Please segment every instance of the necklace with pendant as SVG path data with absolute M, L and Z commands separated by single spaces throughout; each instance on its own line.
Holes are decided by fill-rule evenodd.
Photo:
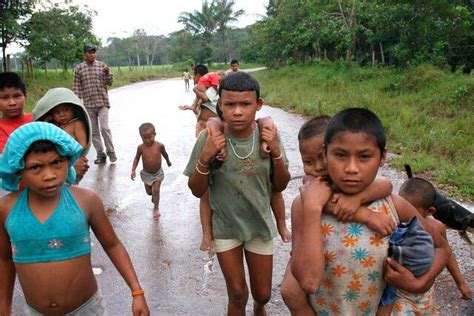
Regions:
M 242 156 L 238 155 L 232 143 L 232 141 L 230 137 L 228 137 L 228 140 L 230 144 L 232 151 L 237 158 L 241 160 L 244 160 L 250 157 L 252 154 L 254 150 L 255 144 L 255 130 L 253 131 L 252 142 L 252 146 L 251 150 L 246 156 Z

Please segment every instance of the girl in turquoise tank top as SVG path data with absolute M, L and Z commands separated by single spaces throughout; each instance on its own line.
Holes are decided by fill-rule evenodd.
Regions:
M 75 174 L 72 165 L 82 152 L 82 147 L 64 131 L 50 123 L 35 122 L 24 125 L 11 134 L 0 160 L 0 176 L 2 188 L 14 192 L 0 198 L 0 273 L 2 280 L 0 284 L 0 315 L 10 315 L 15 278 L 17 274 L 26 300 L 25 313 L 29 315 L 51 314 L 92 315 L 106 315 L 105 305 L 98 289 L 91 265 L 91 244 L 90 227 L 130 289 L 132 298 L 132 310 L 134 315 L 150 315 L 144 295 L 127 251 L 117 237 L 109 221 L 100 198 L 93 192 L 86 189 L 67 185 L 75 182 Z M 17 191 L 20 180 L 26 185 L 25 189 Z
M 430 271 L 417 279 L 405 268 L 387 257 L 388 243 L 385 239 L 375 234 L 364 225 L 352 222 L 343 223 L 335 221 L 334 216 L 321 213 L 329 199 L 333 190 L 349 195 L 354 195 L 363 191 L 374 181 L 379 167 L 383 165 L 385 158 L 385 134 L 379 118 L 373 113 L 364 109 L 353 108 L 341 111 L 330 120 L 325 134 L 324 145 L 324 155 L 328 172 L 333 188 L 319 178 L 309 179 L 302 187 L 300 196 L 294 201 L 292 212 L 301 213 L 301 234 L 294 238 L 291 270 L 302 289 L 308 294 L 311 305 L 318 315 L 375 315 L 386 282 L 397 288 L 403 289 L 409 292 L 422 292 L 427 290 L 446 264 L 450 254 L 446 242 L 438 235 L 425 226 L 427 231 L 432 235 L 435 248 L 435 257 Z M 407 201 L 393 194 L 386 199 L 375 201 L 368 207 L 374 212 L 391 213 L 401 221 L 407 221 L 418 215 L 415 209 Z M 387 266 L 384 270 L 384 260 Z

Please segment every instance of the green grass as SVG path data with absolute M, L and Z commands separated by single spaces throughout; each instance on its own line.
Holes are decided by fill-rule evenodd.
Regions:
M 332 115 L 346 107 L 362 107 L 370 109 L 379 115 L 383 122 L 387 132 L 388 150 L 397 154 L 390 162 L 393 166 L 402 169 L 404 163 L 409 163 L 416 174 L 423 174 L 436 182 L 440 186 L 451 194 L 461 195 L 466 198 L 474 199 L 474 163 L 472 158 L 474 154 L 474 77 L 446 72 L 431 66 L 425 65 L 410 69 L 366 68 L 340 63 L 322 63 L 314 65 L 297 65 L 254 73 L 261 85 L 262 94 L 266 103 L 310 116 L 325 114 Z

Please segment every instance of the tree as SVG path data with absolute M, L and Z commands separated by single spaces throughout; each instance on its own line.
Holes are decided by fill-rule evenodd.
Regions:
M 8 45 L 16 40 L 20 35 L 22 30 L 21 19 L 31 12 L 34 1 L 22 0 L 2 0 L 0 3 L 0 46 L 2 47 L 3 67 L 3 71 L 7 71 L 6 49 Z
M 229 56 L 229 47 L 227 41 L 227 34 L 229 30 L 229 24 L 237 21 L 239 17 L 245 13 L 245 11 L 241 9 L 236 11 L 235 12 L 233 8 L 235 4 L 235 0 L 216 0 L 213 4 L 215 12 L 215 18 L 217 25 L 217 32 L 218 36 L 221 40 L 222 53 L 223 61 L 227 63 Z
M 89 43 L 98 44 L 98 41 L 92 33 L 92 19 L 90 15 L 79 11 L 79 8 L 72 6 L 67 9 L 53 8 L 49 10 L 36 12 L 31 17 L 25 24 L 25 38 L 28 42 L 25 46 L 27 53 L 44 64 L 54 59 L 60 60 L 65 72 L 70 64 L 82 59 L 82 48 L 85 43 Z
M 201 11 L 187 12 L 181 13 L 178 19 L 178 22 L 183 23 L 186 30 L 192 33 L 200 38 L 201 44 L 199 47 L 198 62 L 207 63 L 211 62 L 212 50 L 212 44 L 213 33 L 217 27 L 216 17 L 213 2 L 210 5 L 207 0 L 203 1 Z

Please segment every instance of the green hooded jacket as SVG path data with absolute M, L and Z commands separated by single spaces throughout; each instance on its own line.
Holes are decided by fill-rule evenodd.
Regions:
M 86 128 L 87 132 L 87 145 L 83 152 L 82 156 L 86 155 L 90 149 L 92 137 L 91 123 L 86 109 L 79 98 L 75 95 L 73 91 L 67 88 L 55 88 L 48 90 L 44 96 L 38 101 L 32 112 L 35 121 L 42 121 L 51 122 L 50 111 L 57 106 L 64 103 L 73 104 L 75 111 L 75 116 L 81 120 Z

